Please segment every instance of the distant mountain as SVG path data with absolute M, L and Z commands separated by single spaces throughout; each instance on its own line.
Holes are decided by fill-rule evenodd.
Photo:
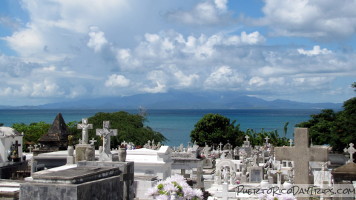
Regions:
M 173 91 L 168 93 L 146 94 L 140 94 L 131 96 L 119 97 L 106 97 L 91 99 L 84 99 L 72 101 L 54 103 L 37 106 L 32 108 L 41 109 L 121 109 L 136 109 L 142 106 L 148 109 L 323 109 L 327 108 L 334 109 L 340 109 L 343 104 L 337 103 L 306 103 L 282 100 L 267 101 L 259 98 L 242 95 L 236 93 L 220 92 L 208 92 L 194 93 L 177 91 Z

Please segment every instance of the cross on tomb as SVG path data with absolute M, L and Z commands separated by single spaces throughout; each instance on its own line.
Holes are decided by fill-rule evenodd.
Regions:
M 117 134 L 117 129 L 110 129 L 110 121 L 103 121 L 103 129 L 96 129 L 96 135 L 101 136 L 103 141 L 103 152 L 101 153 L 105 153 L 107 155 L 111 155 L 110 149 L 110 137 L 112 136 L 116 136 Z
M 249 138 L 251 138 L 247 135 L 245 136 L 246 142 L 249 142 Z
M 90 141 L 89 139 L 90 145 L 94 145 L 95 142 L 97 142 L 97 139 L 96 141 L 93 137 Z
M 292 146 L 293 142 L 292 138 L 291 140 L 290 138 L 289 141 L 290 146 Z
M 295 142 L 295 146 L 289 147 L 275 147 L 275 154 L 276 160 L 290 160 L 294 161 L 295 177 L 294 184 L 309 184 L 309 161 L 313 161 L 326 162 L 328 159 L 328 149 L 324 147 L 309 147 L 309 134 L 307 128 L 295 128 L 295 136 L 294 140 Z
M 21 145 L 21 143 L 20 145 L 16 139 L 15 144 L 13 144 L 13 145 L 15 149 L 17 153 L 18 151 L 18 147 L 22 146 Z
M 219 146 L 219 151 L 223 150 L 222 149 L 222 145 L 223 145 L 220 141 Z
M 266 144 L 268 144 L 268 140 L 271 139 L 267 136 L 264 138 L 266 142 Z
M 28 148 L 30 153 L 32 153 L 32 149 L 34 148 L 31 144 Z
M 356 151 L 355 147 L 354 149 L 354 144 L 352 143 L 349 144 L 350 147 L 349 148 L 345 148 L 344 151 L 345 153 L 349 153 L 350 154 L 350 158 L 348 162 L 347 160 L 347 163 L 353 162 L 353 155 Z
M 82 124 L 77 124 L 77 129 L 82 129 L 82 143 L 79 144 L 88 144 L 88 129 L 93 129 L 93 125 L 92 124 L 88 124 L 88 120 L 87 118 L 83 118 L 82 120 Z

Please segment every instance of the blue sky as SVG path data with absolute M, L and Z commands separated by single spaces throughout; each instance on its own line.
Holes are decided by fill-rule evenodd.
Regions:
M 56 0 L 46 1 L 38 0 L 24 1 L 2 0 L 0 4 L 0 105 L 34 105 L 76 99 L 110 96 L 123 96 L 147 93 L 165 93 L 173 90 L 190 91 L 225 91 L 262 98 L 267 100 L 282 99 L 306 102 L 342 102 L 356 95 L 350 86 L 356 79 L 356 11 L 356 1 L 352 0 L 229 0 L 109 0 L 105 1 L 87 0 Z

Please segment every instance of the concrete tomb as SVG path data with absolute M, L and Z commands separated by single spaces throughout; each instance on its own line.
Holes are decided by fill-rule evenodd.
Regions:
M 91 199 L 133 199 L 134 192 L 133 183 L 133 163 L 105 162 L 87 162 L 83 161 L 78 163 L 78 166 L 65 166 L 54 169 L 37 172 L 32 175 L 32 179 L 20 185 L 20 199 L 26 200 L 37 199 L 66 199 L 70 200 Z

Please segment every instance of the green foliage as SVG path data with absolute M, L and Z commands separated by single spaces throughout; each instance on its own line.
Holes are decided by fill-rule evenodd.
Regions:
M 304 127 L 309 128 L 310 137 L 312 138 L 313 144 L 323 145 L 324 144 L 328 144 L 333 147 L 334 151 L 342 152 L 344 148 L 348 146 L 349 143 L 356 143 L 356 96 L 344 102 L 343 106 L 344 110 L 337 112 L 329 109 L 323 110 L 318 114 L 312 115 L 310 120 L 296 125 L 296 127 Z
M 235 125 L 236 121 L 230 123 L 230 119 L 218 114 L 207 114 L 195 124 L 195 128 L 191 132 L 190 138 L 192 142 L 196 141 L 199 146 L 204 146 L 206 142 L 209 145 L 217 145 L 221 142 L 224 143 L 228 142 L 234 146 L 241 145 L 243 140 L 244 133 L 240 129 L 239 125 Z
M 3 123 L 0 123 L 0 127 L 4 125 Z
M 266 132 L 262 129 L 262 131 L 258 133 L 253 130 L 249 129 L 247 129 L 246 134 L 247 135 L 250 137 L 249 140 L 251 145 L 254 146 L 263 146 L 265 143 L 266 142 L 265 138 L 268 137 L 269 139 L 269 143 L 270 143 L 274 146 L 285 146 L 289 145 L 289 139 L 285 137 L 280 137 L 277 130 Z
M 12 129 L 13 128 L 19 132 L 21 133 L 22 132 L 24 133 L 23 144 L 24 142 L 23 150 L 27 150 L 27 145 L 33 143 L 38 143 L 38 139 L 48 131 L 51 125 L 44 122 L 35 122 L 37 123 L 32 123 L 28 125 L 27 125 L 23 123 L 16 123 L 12 125 Z
M 160 133 L 152 130 L 150 127 L 144 126 L 144 122 L 145 118 L 141 115 L 132 114 L 122 111 L 118 112 L 108 113 L 101 112 L 97 113 L 93 116 L 88 118 L 89 123 L 93 124 L 93 129 L 89 130 L 89 139 L 94 138 L 98 141 L 95 146 L 98 146 L 102 142 L 100 137 L 96 135 L 96 129 L 102 129 L 103 125 L 103 121 L 110 121 L 111 129 L 118 129 L 118 135 L 111 138 L 111 146 L 116 147 L 123 141 L 129 142 L 133 142 L 135 145 L 139 145 L 143 146 L 149 140 L 157 142 L 163 142 L 167 139 Z M 69 130 L 73 132 L 76 139 L 73 141 L 78 141 L 79 138 L 81 138 L 81 130 L 76 129 L 77 122 L 73 122 L 73 123 L 69 125 Z

